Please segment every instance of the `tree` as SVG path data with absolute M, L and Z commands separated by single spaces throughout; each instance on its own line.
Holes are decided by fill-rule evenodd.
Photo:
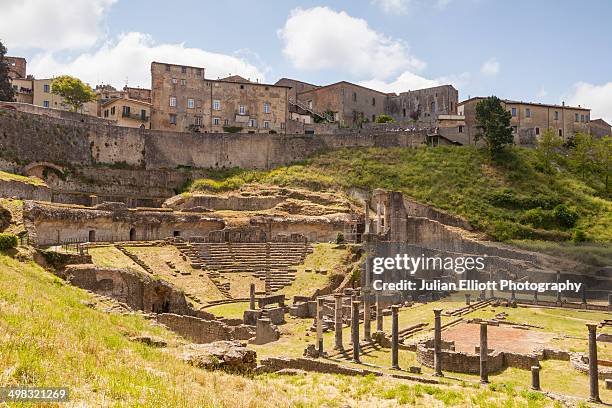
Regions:
M 382 115 L 378 115 L 375 119 L 375 123 L 394 123 L 396 122 L 394 118 L 390 116 L 385 114 L 380 114 Z
M 82 107 L 84 103 L 90 102 L 96 100 L 97 96 L 93 90 L 79 79 L 68 75 L 63 75 L 53 79 L 51 86 L 52 93 L 63 97 L 65 102 L 72 108 L 72 111 L 76 112 Z
M 570 150 L 570 162 L 576 170 L 580 173 L 582 180 L 585 180 L 588 173 L 590 173 L 594 166 L 594 153 L 593 149 L 594 145 L 593 140 L 591 135 L 581 132 L 577 132 L 573 140 L 573 146 Z
M 597 171 L 603 179 L 606 193 L 610 193 L 610 185 L 609 181 L 612 174 L 612 136 L 606 136 L 595 141 L 594 152 L 595 164 Z
M 505 146 L 513 143 L 512 129 L 510 126 L 511 113 L 507 111 L 503 107 L 500 99 L 495 96 L 491 96 L 477 103 L 476 108 L 476 126 L 480 132 L 475 135 L 475 141 L 484 140 L 486 144 L 490 157 L 503 150 Z
M 551 162 L 558 156 L 557 151 L 563 144 L 563 140 L 553 129 L 549 128 L 543 133 L 541 137 L 537 142 L 537 148 L 536 150 L 542 164 L 546 172 L 550 172 L 552 170 L 551 166 Z
M 14 91 L 12 87 L 11 81 L 9 77 L 9 65 L 5 59 L 5 55 L 7 51 L 6 47 L 0 41 L 0 101 L 14 101 Z

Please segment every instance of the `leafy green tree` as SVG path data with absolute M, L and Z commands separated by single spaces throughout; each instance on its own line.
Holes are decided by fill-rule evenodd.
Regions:
M 581 176 L 582 180 L 586 180 L 587 176 L 594 168 L 594 151 L 593 149 L 594 145 L 593 140 L 591 135 L 581 132 L 577 132 L 573 139 L 573 145 L 570 150 L 570 162 L 575 169 Z
M 5 59 L 5 55 L 7 51 L 6 47 L 0 41 L 0 101 L 14 101 L 14 92 L 9 76 L 9 65 Z
M 476 108 L 476 126 L 479 131 L 475 136 L 475 141 L 483 140 L 486 143 L 488 152 L 491 157 L 503 150 L 505 146 L 513 143 L 512 129 L 510 125 L 511 115 L 502 105 L 501 100 L 495 96 L 491 96 L 477 103 Z
M 537 142 L 537 147 L 536 152 L 545 171 L 549 173 L 552 169 L 551 164 L 558 156 L 557 150 L 563 145 L 563 139 L 552 129 L 550 128 L 545 131 Z
M 65 102 L 72 108 L 72 111 L 76 112 L 81 109 L 84 103 L 95 101 L 97 97 L 94 91 L 86 84 L 79 79 L 68 75 L 62 75 L 53 79 L 51 86 L 52 93 L 63 97 Z
M 390 116 L 385 114 L 380 114 L 382 115 L 378 115 L 375 119 L 375 123 L 394 123 L 396 122 L 395 119 Z
M 606 136 L 594 142 L 594 156 L 596 169 L 603 179 L 606 193 L 610 193 L 610 177 L 612 174 L 612 136 Z

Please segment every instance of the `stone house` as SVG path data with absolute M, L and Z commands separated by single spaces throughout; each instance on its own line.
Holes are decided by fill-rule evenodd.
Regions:
M 611 125 L 601 118 L 590 121 L 590 130 L 592 135 L 597 138 L 601 138 L 607 136 L 612 136 L 612 129 Z
M 146 102 L 125 97 L 113 98 L 101 103 L 101 115 L 104 119 L 108 119 L 114 122 L 119 126 L 150 129 L 151 103 Z
M 391 116 L 399 123 L 403 125 L 412 125 L 418 127 L 434 127 L 438 126 L 438 115 L 457 115 L 458 95 L 458 91 L 451 85 L 440 86 L 409 91 L 398 94 L 390 94 L 386 100 L 385 113 Z
M 297 93 L 297 99 L 301 107 L 311 112 L 322 115 L 329 113 L 331 121 L 338 122 L 340 126 L 351 127 L 358 127 L 361 123 L 374 121 L 376 117 L 385 112 L 385 101 L 388 94 L 345 81 L 341 81 L 336 83 L 312 89 Z
M 561 137 L 566 140 L 579 132 L 590 133 L 590 109 L 579 106 L 575 107 L 567 105 L 544 104 L 503 99 L 502 104 L 511 114 L 511 124 L 514 136 L 514 142 L 519 145 L 534 145 L 538 137 L 546 130 L 551 128 Z M 474 138 L 478 131 L 476 127 L 475 110 L 477 103 L 486 98 L 482 97 L 474 97 L 460 103 L 458 107 L 458 114 L 464 116 L 467 128 L 466 144 L 474 144 Z
M 286 123 L 288 119 L 287 101 L 289 88 L 285 86 L 266 84 L 250 81 L 237 75 L 215 80 L 205 78 L 205 68 L 154 62 L 151 65 L 152 82 L 151 97 L 152 103 L 151 128 L 159 130 L 210 132 L 218 133 L 225 132 L 258 133 L 286 133 Z

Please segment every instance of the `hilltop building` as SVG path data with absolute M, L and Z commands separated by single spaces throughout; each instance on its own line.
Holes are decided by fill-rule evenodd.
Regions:
M 575 107 L 566 105 L 543 104 L 503 99 L 502 104 L 511 114 L 511 124 L 513 131 L 515 143 L 519 145 L 534 145 L 538 136 L 551 127 L 558 135 L 566 140 L 579 132 L 590 133 L 590 109 L 579 106 Z M 475 109 L 477 103 L 486 98 L 482 97 L 474 97 L 459 103 L 458 114 L 464 116 L 467 127 L 464 137 L 463 144 L 474 144 L 474 138 L 478 131 L 476 127 Z
M 205 69 L 200 67 L 155 62 L 151 64 L 152 83 L 151 96 L 152 101 L 151 128 L 161 130 L 206 132 L 279 133 L 286 133 L 286 125 L 288 118 L 288 87 L 279 85 L 265 84 L 251 81 L 236 75 L 214 80 L 205 78 Z

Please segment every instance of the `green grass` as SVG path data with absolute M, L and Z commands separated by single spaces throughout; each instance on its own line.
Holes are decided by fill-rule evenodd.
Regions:
M 612 265 L 612 248 L 610 245 L 590 243 L 553 242 L 536 240 L 515 240 L 511 243 L 524 249 L 546 253 L 551 255 L 574 260 L 580 262 L 599 267 L 603 267 Z
M 46 186 L 45 182 L 39 178 L 35 177 L 31 177 L 19 175 L 2 171 L 0 171 L 0 180 L 5 181 L 15 181 L 24 183 L 36 186 Z
M 415 148 L 376 148 L 344 149 L 319 155 L 299 164 L 262 172 L 236 169 L 210 173 L 210 178 L 193 181 L 188 191 L 226 191 L 236 189 L 247 183 L 254 182 L 284 186 L 299 186 L 318 190 L 327 189 L 345 189 L 356 187 L 369 190 L 380 188 L 399 191 L 419 201 L 466 218 L 481 230 L 500 240 L 523 239 L 568 240 L 573 230 L 557 225 L 547 225 L 548 231 L 530 223 L 524 217 L 528 210 L 540 207 L 545 211 L 550 211 L 561 202 L 578 213 L 579 217 L 575 227 L 585 231 L 592 241 L 612 242 L 612 203 L 601 191 L 601 185 L 595 180 L 582 181 L 579 176 L 561 165 L 555 175 L 538 171 L 539 165 L 534 151 L 526 148 L 513 148 L 495 164 L 488 159 L 483 151 L 472 147 Z
M 221 407 L 244 408 L 273 407 L 290 407 L 397 406 L 403 404 L 422 406 L 445 404 L 461 404 L 469 398 L 478 396 L 481 391 L 470 388 L 439 386 L 422 386 L 388 378 L 370 377 L 350 377 L 316 373 L 291 377 L 268 375 L 249 377 L 195 369 L 180 360 L 180 347 L 184 341 L 165 329 L 155 325 L 138 314 L 109 314 L 83 304 L 93 300 L 90 293 L 68 285 L 32 262 L 21 262 L 0 252 L 0 386 L 68 386 L 71 392 L 71 406 Z M 129 341 L 129 336 L 146 333 L 162 337 L 168 342 L 168 348 L 160 349 Z M 492 401 L 505 405 L 511 398 L 500 392 L 491 394 Z M 308 324 L 306 320 L 300 320 L 301 330 Z M 405 387 L 410 387 L 409 396 L 405 395 Z M 278 351 L 279 343 L 271 343 Z M 550 401 L 544 401 L 544 406 L 550 406 Z

